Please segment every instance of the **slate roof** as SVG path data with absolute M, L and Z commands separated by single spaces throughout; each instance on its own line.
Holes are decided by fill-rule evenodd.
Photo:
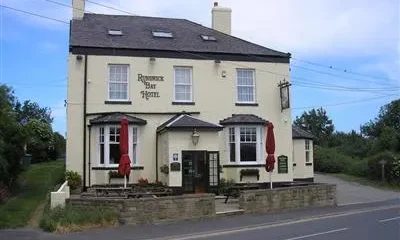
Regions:
M 106 114 L 90 120 L 90 124 L 94 125 L 103 124 L 120 124 L 121 120 L 122 117 L 126 117 L 128 121 L 129 124 L 142 125 L 148 124 L 147 123 L 147 121 L 140 118 L 135 117 L 122 113 L 113 113 L 111 114 Z
M 166 129 L 169 130 L 177 129 L 184 130 L 191 130 L 195 128 L 199 130 L 210 130 L 219 131 L 223 129 L 223 127 L 217 124 L 215 124 L 198 119 L 186 114 L 181 114 L 173 117 L 166 122 L 161 125 L 157 128 L 157 131 L 161 131 Z
M 232 114 L 232 116 L 224 119 L 219 122 L 221 123 L 219 124 L 224 125 L 245 124 L 265 125 L 267 121 L 260 117 L 253 114 Z
M 284 58 L 289 58 L 290 54 L 277 51 L 234 37 L 185 19 L 162 18 L 138 16 L 91 14 L 85 13 L 83 20 L 72 20 L 70 35 L 70 47 L 86 47 L 109 48 L 127 49 L 148 50 L 158 50 L 181 51 L 211 53 L 222 53 L 266 56 Z M 157 38 L 152 35 L 152 30 L 162 30 L 172 32 L 174 37 L 172 39 L 166 38 Z M 122 30 L 123 36 L 112 36 L 108 35 L 108 29 L 118 30 Z M 200 34 L 214 36 L 217 41 L 203 41 Z
M 297 126 L 292 125 L 292 138 L 295 139 L 314 139 L 314 136 L 309 132 L 304 130 Z

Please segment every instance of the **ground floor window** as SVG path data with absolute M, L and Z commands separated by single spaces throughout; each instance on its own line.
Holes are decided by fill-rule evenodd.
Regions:
M 264 127 L 260 126 L 235 126 L 228 128 L 229 162 L 232 163 L 244 163 L 242 164 L 250 163 L 261 162 L 263 158 L 263 147 Z
M 98 128 L 98 145 L 97 149 L 99 162 L 98 161 L 99 165 L 104 166 L 118 166 L 119 162 L 121 156 L 119 147 L 120 141 L 120 126 L 116 125 L 111 125 L 109 126 L 102 126 Z M 133 165 L 138 165 L 138 158 L 137 150 L 138 142 L 138 128 L 134 126 L 130 126 L 128 129 L 129 146 L 129 150 L 128 152 Z

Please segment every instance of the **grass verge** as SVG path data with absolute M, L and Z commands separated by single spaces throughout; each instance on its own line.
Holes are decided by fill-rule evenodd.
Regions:
M 336 173 L 338 174 L 330 174 L 332 175 L 339 178 L 349 182 L 354 182 L 359 183 L 359 184 L 373 187 L 385 190 L 398 191 L 400 192 L 400 186 L 396 185 L 393 185 L 389 183 L 385 182 L 374 181 L 366 178 L 358 177 L 346 174 L 340 173 Z
M 48 210 L 49 204 L 47 204 L 45 212 L 40 222 L 40 226 L 44 231 L 53 232 L 64 233 L 80 231 L 90 229 L 117 225 L 118 217 L 116 213 L 108 209 L 104 208 L 89 206 L 82 207 L 80 206 L 74 206 L 68 205 L 64 208 L 58 207 L 52 210 Z
M 19 180 L 20 188 L 17 194 L 10 199 L 4 204 L 0 206 L 0 228 L 13 228 L 24 227 L 31 218 L 38 205 L 44 201 L 48 192 L 64 178 L 64 172 L 65 170 L 63 161 L 53 161 L 33 165 L 26 171 L 21 173 Z

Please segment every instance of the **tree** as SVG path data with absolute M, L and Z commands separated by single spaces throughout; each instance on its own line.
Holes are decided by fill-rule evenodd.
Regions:
M 49 108 L 45 107 L 44 108 L 40 107 L 38 103 L 29 101 L 28 99 L 21 104 L 19 101 L 16 102 L 15 107 L 15 111 L 17 114 L 17 121 L 23 125 L 26 125 L 31 119 L 35 119 L 41 122 L 46 123 L 50 125 L 53 121 L 53 119 L 51 116 L 51 111 Z
M 57 132 L 54 132 L 53 135 L 53 143 L 52 150 L 50 153 L 50 158 L 52 159 L 56 159 L 61 157 L 65 154 L 66 148 L 66 141 L 64 137 L 65 136 L 63 136 Z
M 380 148 L 387 150 L 396 151 L 400 151 L 400 99 L 397 99 L 388 104 L 384 105 L 380 110 L 378 116 L 374 120 L 367 123 L 361 126 L 361 131 L 363 135 L 369 138 L 373 139 L 377 141 Z
M 322 108 L 316 109 L 318 110 L 313 109 L 307 112 L 304 112 L 300 117 L 296 117 L 294 124 L 295 125 L 305 130 L 311 132 L 315 136 L 314 143 L 320 145 L 327 144 L 329 138 L 332 134 L 334 130 L 334 126 L 332 120 L 328 117 L 327 112 Z
M 32 119 L 24 126 L 27 136 L 27 152 L 32 154 L 32 162 L 40 162 L 50 160 L 50 154 L 54 149 L 53 136 L 53 132 L 50 125 L 47 123 L 42 122 L 36 119 Z

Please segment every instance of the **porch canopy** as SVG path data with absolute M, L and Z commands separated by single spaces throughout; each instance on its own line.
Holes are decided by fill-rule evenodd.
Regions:
M 157 128 L 157 132 L 163 132 L 169 130 L 191 131 L 194 129 L 206 131 L 220 131 L 224 128 L 221 125 L 208 122 L 201 120 L 186 114 L 180 114 L 173 117 L 161 125 Z
M 115 112 L 113 113 L 105 113 L 102 115 L 91 120 L 90 119 L 90 124 L 93 125 L 97 125 L 114 124 L 118 124 L 118 126 L 121 122 L 121 120 L 124 116 L 127 120 L 128 124 L 137 125 L 146 125 L 148 121 L 127 114 L 119 112 Z

